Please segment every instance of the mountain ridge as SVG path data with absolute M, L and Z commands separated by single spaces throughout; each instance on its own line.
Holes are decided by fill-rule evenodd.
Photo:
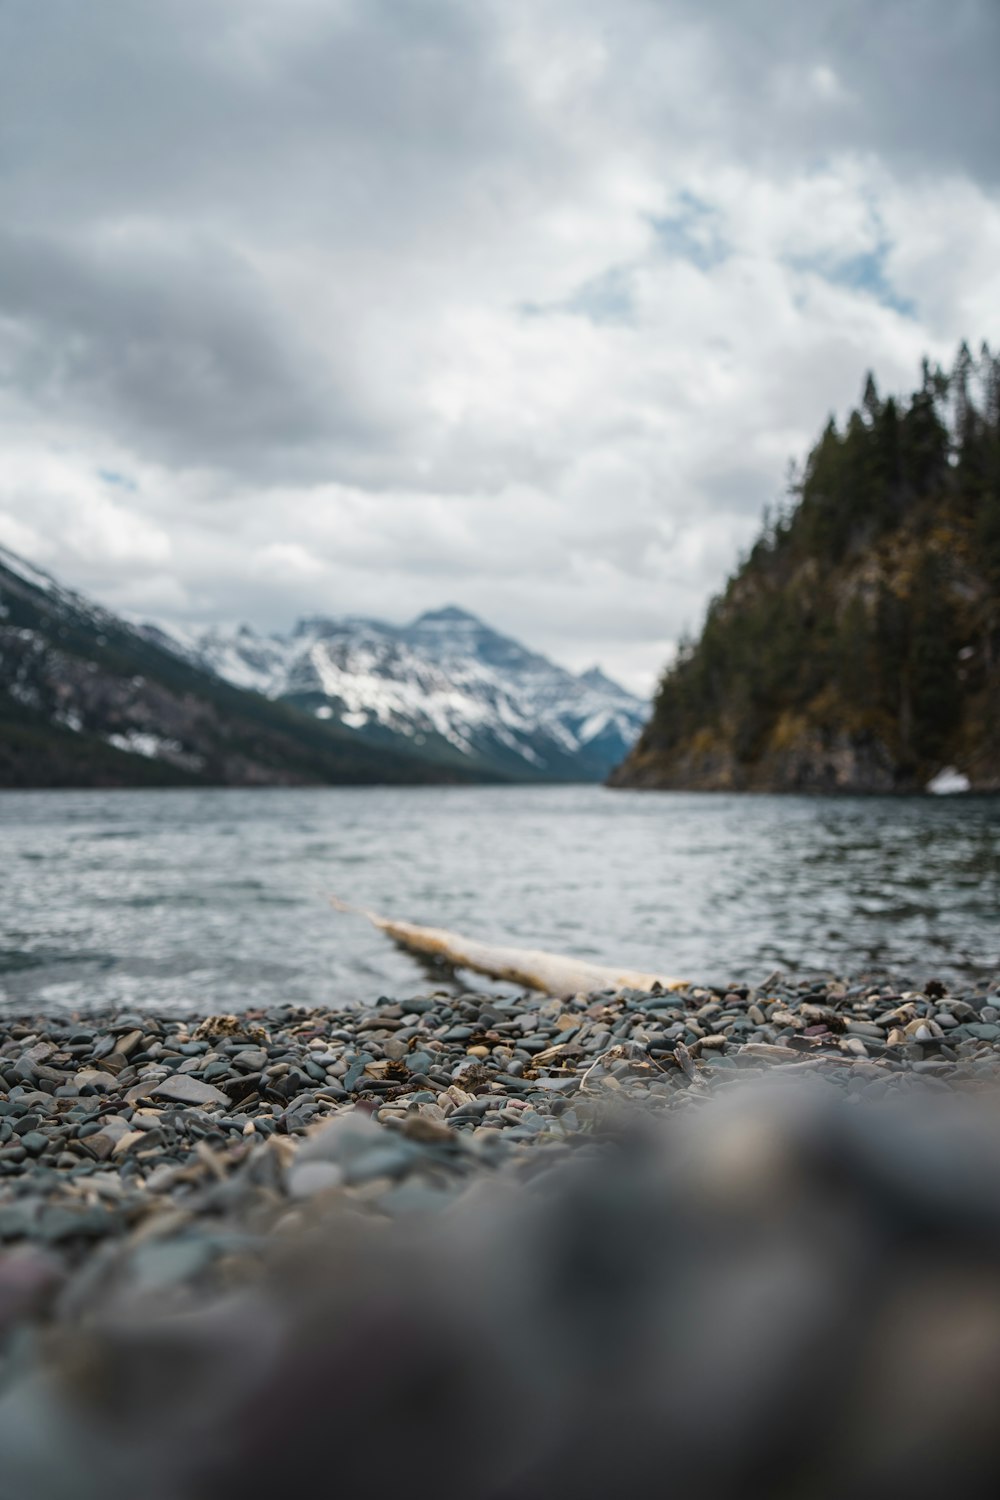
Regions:
M 0 547 L 0 787 L 76 786 L 402 784 L 490 779 L 488 771 L 443 764 L 413 748 L 372 745 L 346 727 L 325 725 L 291 705 L 275 703 L 203 671 L 175 650 L 161 631 L 140 628 L 62 584 L 51 575 L 9 549 Z
M 469 610 L 447 603 L 400 625 L 363 615 L 302 617 L 286 632 L 259 633 L 248 625 L 218 627 L 177 637 L 177 646 L 201 667 L 239 685 L 294 705 L 324 720 L 345 723 L 376 744 L 427 747 L 448 763 L 483 766 L 507 778 L 534 780 L 603 780 L 636 738 L 646 715 L 646 705 L 595 667 L 578 675 L 495 629 Z
M 300 618 L 288 634 L 261 634 L 249 626 L 185 634 L 119 617 L 14 552 L 0 546 L 0 786 L 63 785 L 262 785 L 602 780 L 636 737 L 646 706 L 598 670 L 575 675 L 455 605 L 443 605 L 398 626 L 366 616 Z

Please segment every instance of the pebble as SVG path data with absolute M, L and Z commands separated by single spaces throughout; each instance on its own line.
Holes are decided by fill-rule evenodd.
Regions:
M 267 1065 L 268 1058 L 266 1052 L 261 1048 L 243 1049 L 236 1053 L 232 1060 L 233 1066 L 242 1073 L 260 1073 Z
M 292 1198 L 307 1198 L 340 1187 L 344 1181 L 344 1173 L 335 1163 L 322 1161 L 307 1161 L 296 1164 L 287 1175 L 287 1191 Z
M 160 1097 L 186 1104 L 200 1105 L 209 1104 L 220 1104 L 225 1105 L 230 1102 L 228 1096 L 214 1086 L 185 1074 L 178 1073 L 171 1076 L 155 1086 L 151 1092 L 154 1097 Z

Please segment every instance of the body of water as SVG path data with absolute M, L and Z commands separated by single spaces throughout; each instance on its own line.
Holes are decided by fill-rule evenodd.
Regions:
M 785 972 L 888 970 L 914 978 L 987 974 L 1000 966 L 1000 799 L 822 799 L 612 792 L 596 787 L 238 790 L 0 793 L 0 1002 L 8 1009 L 116 1005 L 227 1010 L 276 1003 L 342 1003 L 428 989 L 428 973 L 360 919 L 334 914 L 325 898 L 329 891 L 403 919 L 455 928 L 464 933 L 713 982 Z

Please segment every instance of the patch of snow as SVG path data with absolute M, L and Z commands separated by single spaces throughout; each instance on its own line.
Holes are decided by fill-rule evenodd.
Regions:
M 948 766 L 941 769 L 926 785 L 926 790 L 935 795 L 951 795 L 969 792 L 971 785 L 969 778 L 952 766 Z
M 135 730 L 130 730 L 124 733 L 115 733 L 107 736 L 107 743 L 122 751 L 152 759 L 162 758 L 181 753 L 182 747 L 176 742 L 152 733 Z
M 591 714 L 581 726 L 579 732 L 580 742 L 587 743 L 602 733 L 614 722 L 615 716 L 606 710 L 600 710 Z

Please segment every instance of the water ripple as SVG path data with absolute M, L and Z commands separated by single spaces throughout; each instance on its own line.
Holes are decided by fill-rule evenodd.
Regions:
M 272 1003 L 344 1003 L 380 992 L 406 995 L 427 985 L 421 968 L 360 921 L 332 915 L 324 897 L 329 890 L 415 921 L 718 982 L 774 969 L 854 971 L 882 967 L 920 978 L 983 975 L 1000 964 L 1000 800 L 813 799 L 610 793 L 598 788 L 331 789 L 249 792 L 225 790 L 0 794 L 0 997 L 8 1006 L 105 1004 L 225 1008 Z

